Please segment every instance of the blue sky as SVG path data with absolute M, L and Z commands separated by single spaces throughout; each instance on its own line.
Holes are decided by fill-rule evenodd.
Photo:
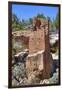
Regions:
M 26 5 L 19 5 L 13 4 L 12 7 L 12 13 L 16 14 L 19 19 L 22 20 L 22 19 L 26 20 L 37 15 L 38 14 L 43 14 L 47 17 L 48 15 L 51 19 L 51 20 L 55 19 L 55 18 L 57 14 L 59 9 L 58 8 L 58 7 L 44 6 L 40 6 Z

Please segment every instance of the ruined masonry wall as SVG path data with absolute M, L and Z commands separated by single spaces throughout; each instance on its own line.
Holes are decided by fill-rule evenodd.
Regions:
M 32 53 L 39 52 L 37 51 L 45 50 L 45 35 L 44 30 L 39 30 L 32 32 L 32 33 L 29 38 L 29 54 Z

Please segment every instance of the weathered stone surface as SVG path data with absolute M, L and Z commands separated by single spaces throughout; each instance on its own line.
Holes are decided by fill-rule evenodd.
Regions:
M 30 58 L 29 55 L 28 55 L 26 63 L 26 69 L 28 74 L 31 72 L 33 72 L 37 70 L 38 71 L 42 71 L 44 69 L 43 62 L 43 51 L 40 55 L 38 52 L 35 56 L 35 53 L 33 57 L 32 54 Z
M 50 83 L 48 79 L 43 79 L 45 80 L 41 80 L 40 83 L 41 84 L 49 84 Z
M 41 50 L 44 50 L 45 48 L 45 40 L 44 36 L 45 36 L 44 30 L 40 30 L 39 28 L 39 30 L 32 32 L 32 33 L 29 38 L 29 53 L 32 53 L 37 52 Z

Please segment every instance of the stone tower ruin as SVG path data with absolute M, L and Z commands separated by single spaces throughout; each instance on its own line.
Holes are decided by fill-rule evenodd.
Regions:
M 49 40 L 49 22 L 47 21 L 42 21 L 42 25 L 41 29 L 37 29 L 37 31 L 35 31 L 31 32 L 31 35 L 29 37 L 29 54 L 26 61 L 26 67 L 28 75 L 30 76 L 30 74 L 36 71 L 38 71 L 36 72 L 40 75 L 41 79 L 49 78 L 51 74 L 52 68 L 52 57 L 50 53 Z
M 28 78 L 29 80 L 29 78 L 31 75 L 31 74 L 36 72 L 35 77 L 37 75 L 39 78 L 44 79 L 50 78 L 51 73 L 52 69 L 52 57 L 50 53 L 49 38 L 49 21 L 47 20 L 42 20 L 41 19 L 42 23 L 41 29 L 37 29 L 36 31 L 31 30 L 33 31 L 29 31 L 23 32 L 21 31 L 17 32 L 15 39 L 16 40 L 20 40 L 20 42 L 23 42 L 28 50 L 29 52 L 29 53 L 26 59 L 26 70 Z

